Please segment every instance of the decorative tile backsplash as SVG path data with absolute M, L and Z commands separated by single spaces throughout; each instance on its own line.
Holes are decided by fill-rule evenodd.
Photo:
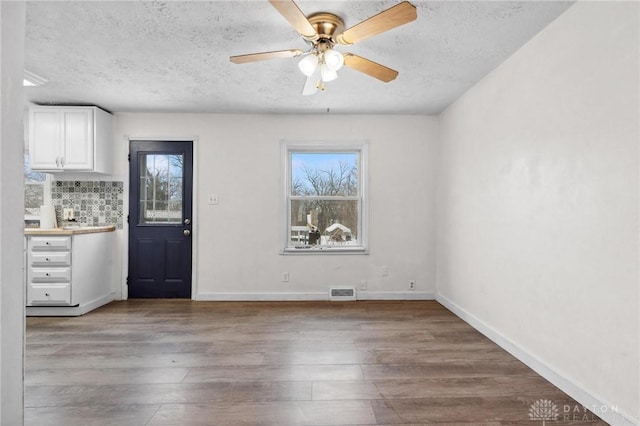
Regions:
M 113 181 L 54 181 L 51 188 L 52 202 L 55 208 L 58 225 L 63 224 L 62 217 L 63 208 L 73 208 L 75 220 L 79 224 L 91 226 L 115 225 L 117 229 L 123 229 L 123 182 Z

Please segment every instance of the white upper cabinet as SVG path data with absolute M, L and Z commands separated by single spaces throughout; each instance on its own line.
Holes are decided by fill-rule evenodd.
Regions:
M 52 172 L 92 172 L 110 174 L 112 170 L 113 120 L 112 115 L 96 107 L 57 107 L 31 107 L 29 117 L 29 148 L 31 169 Z

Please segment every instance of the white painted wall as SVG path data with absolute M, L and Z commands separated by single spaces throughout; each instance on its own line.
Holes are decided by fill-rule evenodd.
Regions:
M 435 289 L 434 152 L 438 135 L 436 118 L 420 116 L 246 115 L 197 114 L 116 114 L 116 137 L 118 144 L 115 179 L 125 181 L 125 194 L 128 190 L 127 139 L 155 137 L 166 140 L 196 137 L 197 182 L 195 234 L 197 299 L 326 299 L 329 285 L 360 286 L 361 280 L 367 280 L 368 294 L 359 292 L 361 297 L 412 298 L 433 298 Z M 370 141 L 370 255 L 281 255 L 280 183 L 281 173 L 280 143 L 282 139 L 295 141 L 322 140 L 352 142 L 366 140 Z M 220 205 L 207 205 L 207 196 L 211 192 L 219 195 Z M 126 232 L 119 232 L 120 248 L 126 249 Z M 280 282 L 283 271 L 291 273 L 289 283 Z M 416 291 L 409 292 L 409 280 L 416 280 Z M 383 266 L 389 267 L 389 277 L 382 277 Z
M 23 175 L 23 127 L 22 116 L 23 94 L 22 84 L 24 59 L 25 4 L 21 2 L 0 2 L 0 183 L 0 245 L 0 425 L 23 425 L 23 382 L 25 289 L 23 271 L 23 217 L 24 195 L 22 185 L 6 184 L 12 182 L 20 182 Z
M 438 174 L 438 234 L 437 293 L 442 302 L 518 355 L 584 404 L 612 404 L 626 417 L 600 412 L 611 424 L 639 423 L 639 243 L 639 149 L 639 64 L 638 2 L 578 2 L 445 111 L 440 120 L 441 143 Z

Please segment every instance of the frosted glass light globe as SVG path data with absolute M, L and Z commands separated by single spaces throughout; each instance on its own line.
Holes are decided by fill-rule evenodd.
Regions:
M 330 69 L 334 71 L 338 71 L 342 67 L 344 63 L 344 59 L 342 54 L 334 50 L 329 50 L 324 53 L 324 62 Z
M 331 69 L 326 63 L 322 63 L 320 67 L 321 78 L 323 82 L 328 82 L 336 79 L 337 75 L 336 71 Z
M 318 65 L 318 57 L 314 54 L 309 54 L 302 59 L 298 64 L 299 68 L 304 75 L 308 77 L 312 75 L 316 69 Z

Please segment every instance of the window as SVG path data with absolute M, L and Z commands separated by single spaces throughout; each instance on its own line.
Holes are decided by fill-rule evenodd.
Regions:
M 354 145 L 316 144 L 284 144 L 285 169 L 284 208 L 286 221 L 284 243 L 284 253 L 351 252 L 367 252 L 367 199 L 366 195 L 367 143 Z
M 44 173 L 31 170 L 29 164 L 29 154 L 25 152 L 24 159 L 24 212 L 25 220 L 29 221 L 38 220 L 40 219 L 40 206 L 44 204 L 44 198 L 45 186 L 47 182 L 46 174 Z
M 184 159 L 182 154 L 141 154 L 140 173 L 140 214 L 139 223 L 147 225 L 160 224 L 183 224 L 182 214 L 183 178 L 183 165 Z

